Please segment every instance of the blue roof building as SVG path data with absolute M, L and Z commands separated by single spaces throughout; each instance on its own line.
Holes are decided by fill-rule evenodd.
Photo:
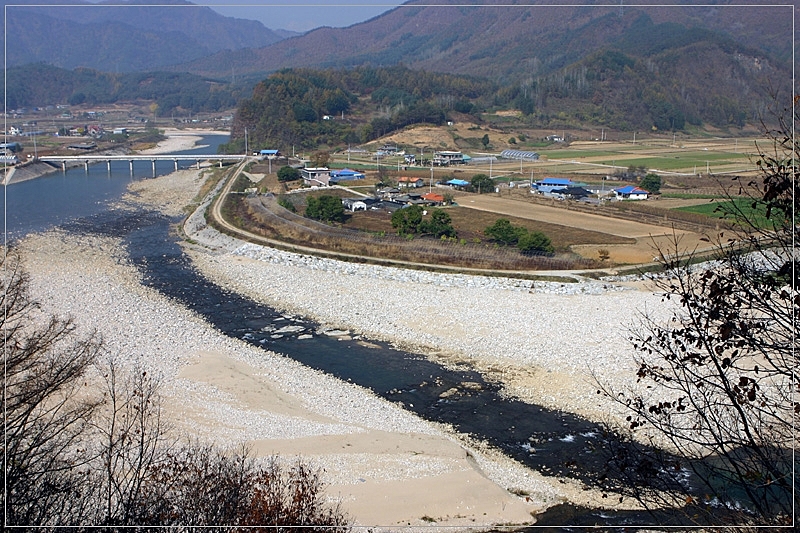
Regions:
M 558 189 L 562 189 L 570 187 L 578 187 L 583 184 L 575 182 L 568 178 L 561 178 L 547 177 L 542 180 L 534 184 L 535 188 L 542 193 L 548 193 Z
M 365 174 L 355 171 L 351 169 L 345 168 L 346 169 L 331 171 L 330 174 L 331 179 L 335 181 L 348 180 L 356 180 L 365 179 Z
M 448 185 L 455 187 L 464 187 L 469 186 L 470 182 L 464 180 L 456 179 L 452 179 L 444 183 Z
M 648 198 L 649 192 L 637 186 L 629 185 L 621 188 L 614 189 L 614 193 L 618 199 L 641 200 L 645 200 Z

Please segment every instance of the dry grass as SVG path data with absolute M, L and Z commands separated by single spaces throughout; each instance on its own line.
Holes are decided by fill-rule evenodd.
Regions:
M 487 243 L 476 243 L 463 240 L 446 240 L 427 238 L 406 239 L 389 232 L 381 234 L 352 229 L 345 226 L 330 226 L 296 215 L 277 205 L 276 199 L 263 197 L 253 198 L 232 198 L 225 210 L 229 220 L 255 234 L 293 244 L 313 247 L 323 251 L 357 255 L 372 261 L 395 260 L 428 264 L 492 270 L 520 270 L 524 271 L 592 268 L 597 265 L 595 261 L 582 259 L 571 253 L 560 253 L 553 256 L 528 256 L 521 254 L 514 248 L 500 247 Z M 377 217 L 368 215 L 365 219 L 378 221 Z

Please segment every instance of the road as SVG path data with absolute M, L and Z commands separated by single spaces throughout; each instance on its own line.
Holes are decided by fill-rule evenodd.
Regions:
M 653 243 L 667 247 L 674 237 L 671 231 L 662 227 L 574 212 L 543 206 L 535 206 L 522 202 L 486 196 L 465 196 L 460 198 L 463 206 L 476 209 L 482 209 L 503 214 L 548 221 L 557 224 L 590 229 L 638 239 L 635 245 L 612 245 L 575 247 L 575 251 L 587 257 L 597 258 L 597 248 L 607 248 L 611 254 L 611 261 L 618 263 L 650 263 L 654 255 Z M 230 193 L 230 189 L 247 164 L 246 159 L 230 174 L 208 213 L 208 223 L 224 229 L 228 233 L 244 240 L 295 252 L 328 257 L 350 261 L 369 262 L 393 266 L 434 271 L 517 277 L 559 277 L 579 279 L 589 272 L 612 274 L 614 269 L 601 269 L 596 271 L 578 270 L 541 271 L 537 270 L 517 271 L 505 271 L 455 267 L 389 259 L 379 259 L 352 254 L 328 251 L 300 245 L 290 244 L 251 233 L 235 226 L 223 218 L 221 208 L 223 201 Z M 701 243 L 697 234 L 681 235 L 681 244 L 691 246 Z M 475 199 L 472 203 L 466 198 Z

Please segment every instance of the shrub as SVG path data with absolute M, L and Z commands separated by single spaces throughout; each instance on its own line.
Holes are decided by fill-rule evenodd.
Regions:
M 542 233 L 537 231 L 532 232 L 528 232 L 521 236 L 518 241 L 518 247 L 520 251 L 525 254 L 543 253 L 548 254 L 552 254 L 555 250 L 549 237 Z

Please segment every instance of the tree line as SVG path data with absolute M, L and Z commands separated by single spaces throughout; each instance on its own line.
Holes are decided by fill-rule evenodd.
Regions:
M 187 73 L 154 72 L 140 73 L 110 73 L 84 68 L 70 70 L 54 67 L 43 63 L 10 68 L 7 72 L 7 108 L 14 109 L 59 104 L 79 105 L 84 104 L 104 104 L 142 100 L 154 102 L 162 115 L 174 112 L 210 112 L 232 109 L 247 94 L 252 90 L 252 83 L 232 84 Z

